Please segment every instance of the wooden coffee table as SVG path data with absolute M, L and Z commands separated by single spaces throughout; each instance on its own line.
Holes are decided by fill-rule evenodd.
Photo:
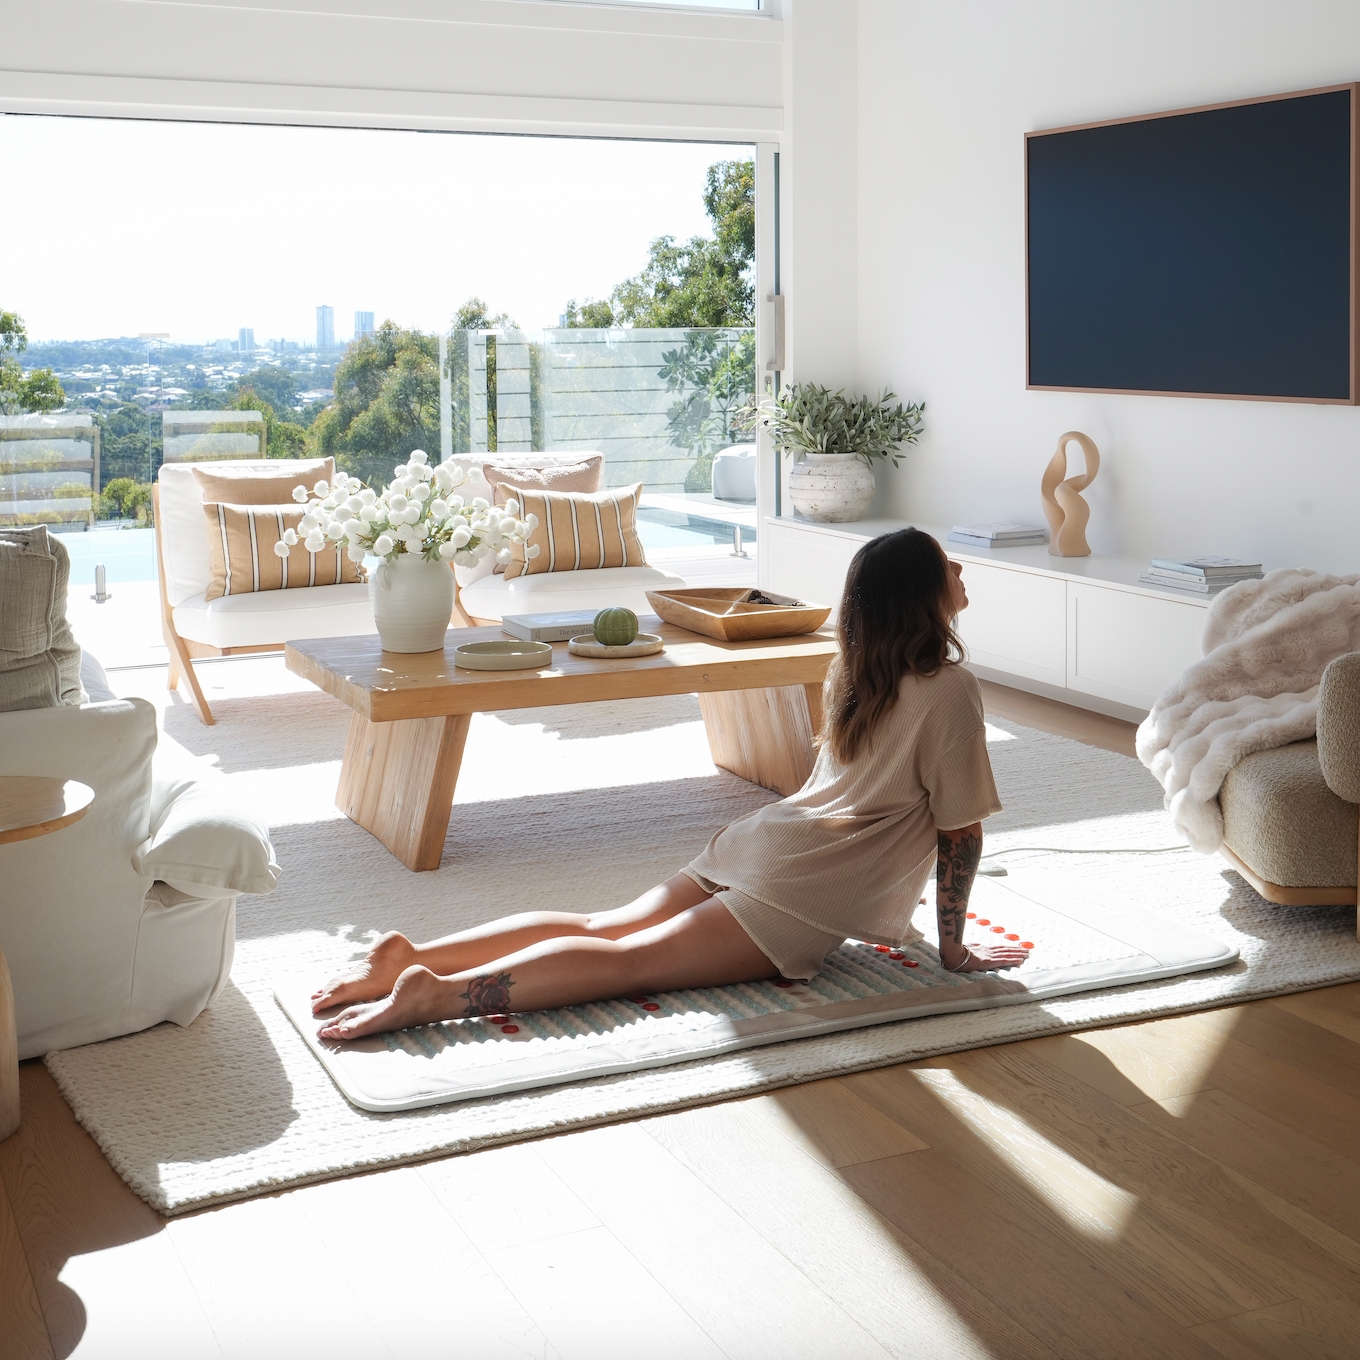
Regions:
M 573 656 L 564 642 L 554 644 L 551 668 L 504 672 L 463 671 L 453 667 L 453 648 L 464 643 L 502 638 L 499 626 L 449 630 L 444 651 L 409 655 L 382 652 L 377 636 L 293 641 L 284 647 L 287 667 L 354 709 L 336 800 L 342 812 L 372 833 L 413 871 L 437 869 L 447 832 L 458 771 L 472 713 L 697 692 L 715 764 L 787 796 L 803 785 L 814 761 L 813 737 L 821 722 L 821 685 L 837 645 L 832 630 L 773 640 L 725 643 L 644 616 L 642 629 L 662 636 L 666 650 L 655 656 L 605 660 Z
M 67 827 L 85 816 L 95 797 L 93 790 L 83 783 L 58 777 L 0 775 L 0 845 L 36 838 Z M 16 1021 L 11 977 L 4 955 L 0 951 L 0 1142 L 10 1137 L 19 1127 L 20 1111 Z

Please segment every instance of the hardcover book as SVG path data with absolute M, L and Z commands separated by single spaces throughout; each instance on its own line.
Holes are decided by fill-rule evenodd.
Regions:
M 579 635 L 592 634 L 597 610 L 579 610 L 553 613 L 541 613 L 505 616 L 501 621 L 503 633 L 521 640 L 543 642 L 563 641 Z

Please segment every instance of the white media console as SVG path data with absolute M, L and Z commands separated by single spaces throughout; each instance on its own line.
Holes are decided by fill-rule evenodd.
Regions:
M 980 677 L 1135 722 L 1143 718 L 1159 694 L 1200 656 L 1199 641 L 1210 599 L 1138 582 L 1147 561 L 1099 553 L 1076 559 L 1050 556 L 1045 545 L 989 550 L 947 542 L 945 527 L 917 525 L 940 541 L 950 557 L 962 563 L 971 606 L 959 616 L 959 631 L 968 649 L 970 666 Z M 901 521 L 871 520 L 847 524 L 820 524 L 789 516 L 765 519 L 760 553 L 762 586 L 770 590 L 833 606 L 838 602 L 851 557 L 866 540 L 907 526 Z

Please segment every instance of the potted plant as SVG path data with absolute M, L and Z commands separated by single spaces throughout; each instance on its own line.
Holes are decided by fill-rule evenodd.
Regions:
M 788 482 L 795 511 L 806 519 L 822 522 L 848 522 L 860 519 L 873 500 L 876 484 L 873 469 L 875 459 L 886 459 L 899 466 L 901 445 L 918 441 L 925 403 L 892 406 L 896 393 L 885 390 L 876 400 L 867 396 L 853 398 L 810 382 L 787 385 L 776 398 L 744 407 L 740 413 L 748 430 L 760 425 L 770 431 L 777 450 L 794 455 L 795 463 Z
M 492 552 L 502 564 L 510 561 L 512 543 L 524 545 L 538 521 L 534 514 L 518 520 L 519 503 L 511 499 L 502 509 L 479 497 L 467 502 L 450 492 L 465 479 L 463 472 L 449 465 L 430 466 L 424 450 L 415 450 L 405 465 L 396 466 L 394 479 L 381 493 L 364 487 L 358 479 L 339 474 L 332 484 L 319 480 L 311 490 L 299 485 L 291 494 L 308 508 L 299 526 L 304 547 L 313 554 L 346 540 L 350 559 L 358 564 L 368 553 L 383 559 L 369 574 L 369 600 L 384 650 L 405 653 L 440 650 L 452 615 L 455 583 L 451 564 L 471 565 Z M 290 527 L 274 550 L 282 557 L 301 535 Z M 538 556 L 538 545 L 525 546 L 526 557 Z

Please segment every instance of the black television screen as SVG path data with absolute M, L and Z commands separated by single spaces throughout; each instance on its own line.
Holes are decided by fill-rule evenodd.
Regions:
M 1354 314 L 1355 84 L 1336 88 L 1032 134 L 1026 136 L 1027 218 L 1028 387 L 1351 403 L 1356 402 Z

